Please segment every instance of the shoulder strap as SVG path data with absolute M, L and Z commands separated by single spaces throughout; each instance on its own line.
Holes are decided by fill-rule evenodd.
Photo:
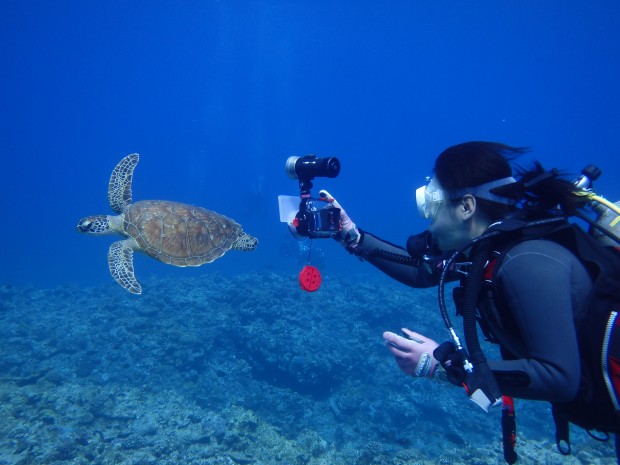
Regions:
M 501 265 L 506 253 L 514 244 L 511 244 L 500 251 L 496 251 L 489 262 L 490 269 L 488 274 L 485 278 L 485 286 L 480 300 L 479 309 L 481 316 L 480 326 L 487 337 L 491 342 L 499 344 L 502 348 L 503 354 L 506 358 L 521 358 L 525 356 L 526 352 L 525 345 L 521 337 L 517 334 L 515 334 L 516 328 L 511 315 L 507 308 L 502 304 L 503 300 L 503 296 L 500 289 L 496 284 L 496 274 Z

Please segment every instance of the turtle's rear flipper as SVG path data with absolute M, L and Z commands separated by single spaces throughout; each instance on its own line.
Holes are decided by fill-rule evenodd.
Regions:
M 109 268 L 112 276 L 119 284 L 130 292 L 136 294 L 141 294 L 142 290 L 141 286 L 135 278 L 133 264 L 133 252 L 130 239 L 115 242 L 111 245 L 108 254 L 108 258 Z
M 246 251 L 252 251 L 256 249 L 258 243 L 258 239 L 245 233 L 246 232 L 242 232 L 237 239 L 232 245 L 231 248 L 235 250 Z

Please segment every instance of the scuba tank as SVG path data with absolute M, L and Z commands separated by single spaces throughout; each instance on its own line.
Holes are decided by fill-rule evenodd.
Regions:
M 602 245 L 610 247 L 620 247 L 620 201 L 612 203 L 602 197 L 597 195 L 593 190 L 593 184 L 600 176 L 602 172 L 599 168 L 594 165 L 588 165 L 582 171 L 582 176 L 577 179 L 573 182 L 575 187 L 574 196 L 585 197 L 587 200 L 586 206 L 594 212 L 595 216 L 594 222 L 589 221 L 579 210 L 575 215 L 587 222 L 590 226 L 589 233 L 599 241 Z
M 605 208 L 603 213 L 599 217 L 595 223 L 606 231 L 616 236 L 620 236 L 620 214 L 610 208 Z M 610 237 L 610 235 L 603 232 L 598 228 L 594 228 L 589 232 L 600 242 L 605 246 L 618 247 L 618 242 Z M 613 204 L 620 211 L 620 201 Z

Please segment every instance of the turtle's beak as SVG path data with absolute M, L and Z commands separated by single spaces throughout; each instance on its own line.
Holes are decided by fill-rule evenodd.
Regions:
M 78 232 L 85 233 L 89 232 L 92 224 L 92 222 L 86 218 L 79 220 L 77 227 Z

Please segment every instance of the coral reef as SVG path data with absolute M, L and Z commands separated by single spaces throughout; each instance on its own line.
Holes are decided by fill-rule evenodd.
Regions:
M 499 411 L 485 414 L 468 401 L 460 389 L 432 381 L 409 379 L 399 372 L 385 348 L 380 334 L 386 329 L 397 330 L 405 324 L 439 340 L 446 335 L 436 308 L 435 290 L 412 290 L 383 278 L 364 280 L 326 278 L 321 290 L 311 294 L 300 291 L 295 276 L 268 273 L 255 273 L 232 277 L 210 275 L 208 279 L 150 279 L 143 297 L 132 296 L 112 285 L 98 288 L 14 289 L 4 285 L 0 292 L 0 465 L 61 464 L 141 465 L 158 464 L 233 465 L 348 465 L 501 464 Z M 613 445 L 596 443 L 577 430 L 573 430 L 573 456 L 565 457 L 556 452 L 550 411 L 544 403 L 517 401 L 518 449 L 522 463 L 559 464 L 615 464 Z

